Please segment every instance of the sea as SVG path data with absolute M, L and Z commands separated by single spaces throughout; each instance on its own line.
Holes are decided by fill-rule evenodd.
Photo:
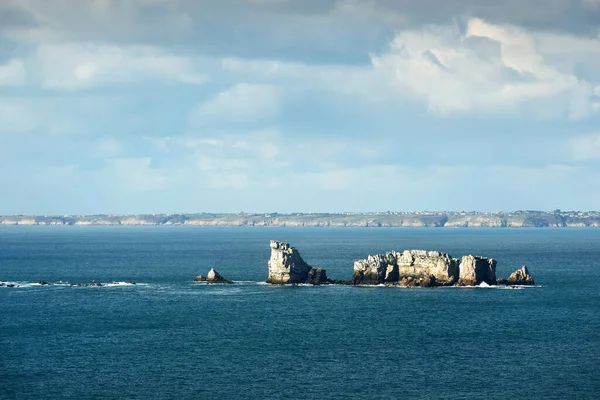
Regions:
M 0 280 L 16 286 L 0 288 L 0 399 L 523 399 L 600 399 L 600 229 L 498 228 L 465 229 L 437 228 L 307 228 L 154 226 L 150 227 L 100 226 L 0 226 Z M 328 286 L 282 286 L 265 284 L 271 239 L 291 242 L 308 264 L 325 268 L 332 279 L 350 279 L 354 260 L 392 250 L 416 249 L 439 250 L 457 257 L 467 254 L 484 255 L 498 260 L 497 275 L 503 278 L 526 263 L 537 285 L 530 287 L 465 287 L 423 288 Z M 197 274 L 205 275 L 213 267 L 234 285 L 209 285 L 192 282 Z M 70 287 L 70 283 L 103 283 L 99 286 Z M 41 286 L 40 280 L 57 284 Z

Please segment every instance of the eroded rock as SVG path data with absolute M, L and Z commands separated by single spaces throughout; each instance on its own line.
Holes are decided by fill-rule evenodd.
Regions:
M 522 266 L 520 269 L 512 273 L 506 281 L 507 284 L 512 285 L 534 285 L 535 283 L 533 279 L 529 273 L 527 266 Z
M 306 283 L 316 285 L 334 283 L 327 276 L 325 269 L 312 267 L 304 261 L 297 250 L 288 243 L 272 240 L 270 241 L 271 255 L 268 265 L 269 273 L 267 283 L 276 284 L 293 284 Z
M 496 276 L 496 260 L 489 258 L 480 256 L 466 255 L 468 256 L 463 256 L 459 266 L 459 284 L 468 286 L 473 285 L 478 285 L 483 282 L 490 285 L 494 285 L 497 281 Z
M 452 284 L 459 276 L 458 261 L 445 253 L 435 251 L 413 250 L 406 250 L 402 252 L 391 251 L 385 254 L 371 255 L 366 259 L 355 261 L 354 266 L 354 273 L 352 279 L 352 285 L 395 284 L 406 286 L 427 286 Z
M 307 280 L 304 282 L 308 284 L 318 285 L 323 284 L 330 283 L 330 281 L 327 276 L 326 271 L 325 269 L 321 268 L 311 268 L 309 272 L 308 271 Z
M 307 264 L 302 258 L 297 250 L 288 243 L 272 240 L 270 241 L 271 255 L 268 264 L 269 273 L 267 283 L 280 284 L 304 283 L 308 280 L 308 275 L 312 267 Z

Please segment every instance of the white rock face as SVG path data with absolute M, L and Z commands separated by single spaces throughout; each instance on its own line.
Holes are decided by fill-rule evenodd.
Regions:
M 217 276 L 221 276 L 216 272 L 214 268 L 211 268 L 207 276 L 207 280 L 209 281 L 213 281 L 216 280 Z
M 370 255 L 366 260 L 359 260 L 354 263 L 354 274 L 352 280 L 353 284 L 370 284 L 391 283 L 400 281 L 405 278 L 429 278 L 433 275 L 438 284 L 448 284 L 454 282 L 458 277 L 458 261 L 447 254 L 436 251 L 414 250 L 406 250 L 401 253 L 394 251 L 378 255 Z
M 311 267 L 305 263 L 297 250 L 288 243 L 272 240 L 270 241 L 271 252 L 271 256 L 268 263 L 269 273 L 267 283 L 278 284 L 303 283 L 307 281 Z
M 447 254 L 437 251 L 411 250 L 405 250 L 397 259 L 397 263 L 401 277 L 412 277 L 435 276 L 436 280 L 442 282 L 449 282 L 455 280 L 458 276 L 458 260 L 453 258 Z
M 463 285 L 478 285 L 482 282 L 492 285 L 496 284 L 496 261 L 493 259 L 489 259 L 486 257 L 467 255 L 468 256 L 463 256 L 459 266 L 460 273 L 459 274 L 459 282 Z

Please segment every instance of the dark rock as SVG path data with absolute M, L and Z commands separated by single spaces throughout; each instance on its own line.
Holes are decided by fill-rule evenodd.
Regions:
M 44 286 L 47 285 L 52 285 L 52 284 L 47 282 L 47 281 L 42 280 L 38 282 L 40 283 L 39 284 Z
M 224 278 L 213 268 L 211 268 L 211 269 L 207 275 L 208 276 L 199 275 L 195 277 L 194 282 L 205 282 L 211 284 L 232 284 L 233 282 Z
M 322 268 L 311 268 L 311 269 L 308 273 L 307 279 L 304 283 L 316 285 L 325 284 L 331 283 L 329 282 L 331 281 L 327 278 L 326 271 L 326 270 Z

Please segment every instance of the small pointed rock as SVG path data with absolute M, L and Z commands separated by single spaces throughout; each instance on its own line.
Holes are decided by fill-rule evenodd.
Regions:
M 206 283 L 211 283 L 232 284 L 233 282 L 228 280 L 224 278 L 213 268 L 212 267 L 206 278 Z
M 512 273 L 507 280 L 507 284 L 512 285 L 534 285 L 535 283 L 528 270 L 525 265 L 518 270 Z

